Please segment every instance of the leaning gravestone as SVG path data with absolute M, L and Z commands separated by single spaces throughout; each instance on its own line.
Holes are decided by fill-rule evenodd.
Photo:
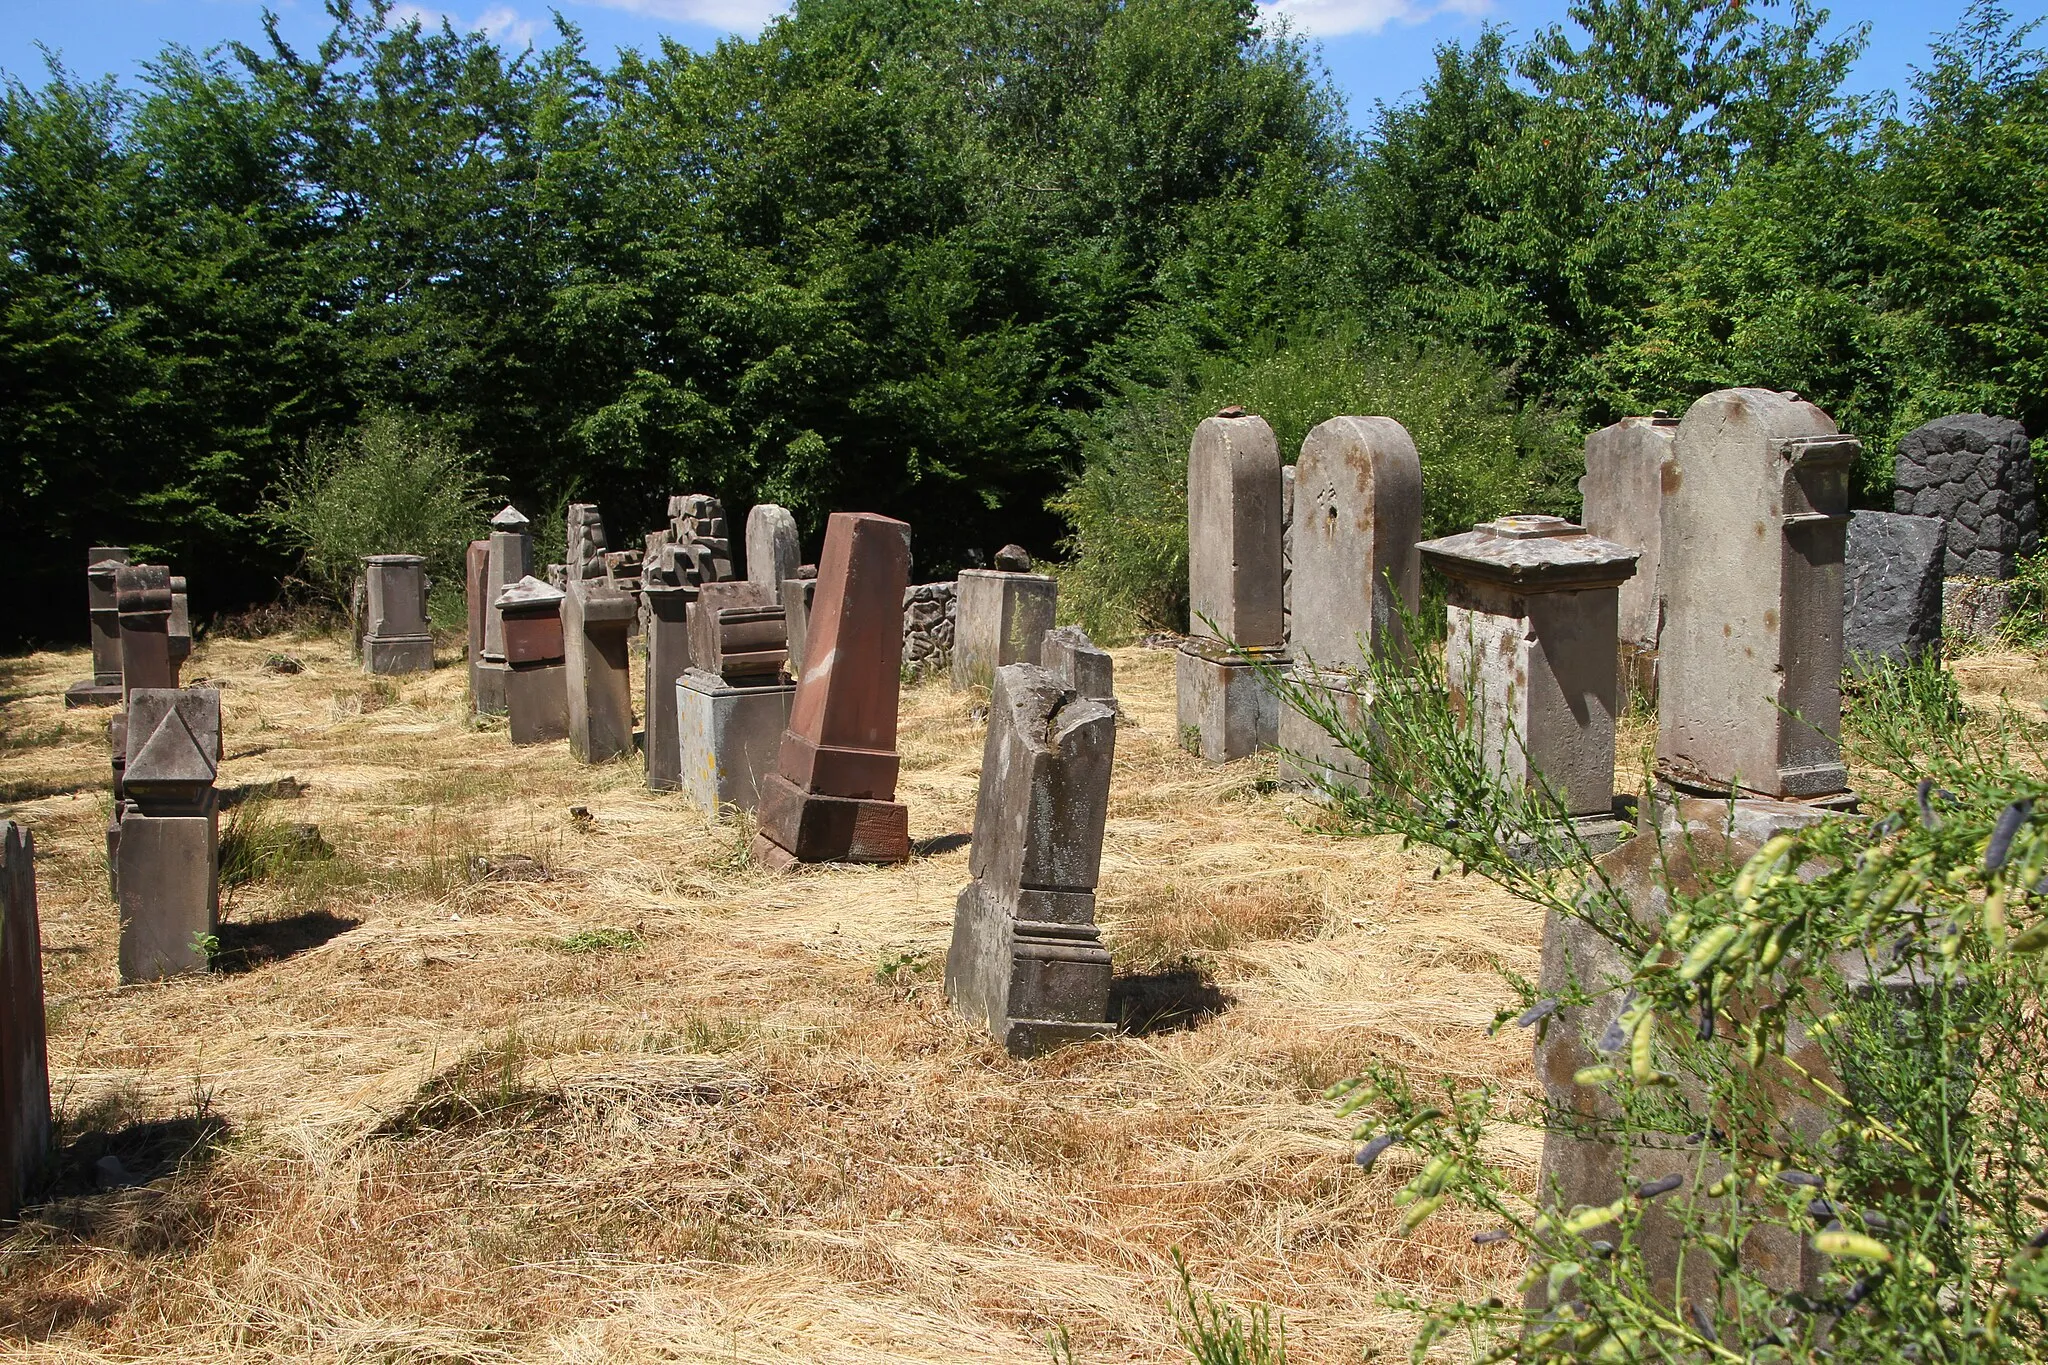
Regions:
M 1585 444 L 1586 474 L 1578 481 L 1583 503 L 1583 524 L 1590 534 L 1638 552 L 1637 573 L 1620 587 L 1618 624 L 1620 663 L 1624 684 L 1639 697 L 1655 695 L 1657 654 L 1662 625 L 1662 505 L 1674 459 L 1678 420 L 1659 410 L 1648 417 L 1629 417 L 1588 435 Z
M 900 521 L 867 513 L 835 513 L 829 519 L 809 628 L 810 650 L 780 745 L 776 770 L 762 781 L 754 861 L 783 871 L 800 862 L 903 863 L 909 856 L 907 808 L 894 800 L 899 764 L 895 746 L 900 692 L 900 621 L 910 562 L 910 526 Z
M 510 738 L 513 745 L 530 745 L 568 738 L 569 723 L 562 606 L 566 595 L 560 590 L 530 575 L 507 586 L 493 605 L 502 625 L 501 644 L 506 665 L 505 690 Z
M 1017 662 L 1037 663 L 1043 635 L 1054 625 L 1057 603 L 1057 582 L 1052 577 L 1032 572 L 1029 556 L 1014 546 L 997 556 L 998 569 L 962 569 L 957 576 L 949 682 L 954 690 L 991 686 L 995 669 Z
M 692 667 L 679 676 L 673 692 L 679 747 L 679 784 L 688 800 L 713 813 L 725 807 L 751 811 L 759 804 L 761 781 L 777 764 L 784 731 L 789 724 L 796 686 L 786 678 L 787 632 L 785 612 L 764 585 L 750 580 L 704 585 L 690 611 Z
M 433 666 L 431 633 L 427 618 L 426 596 L 428 588 L 424 558 L 413 553 L 365 556 L 368 608 L 362 655 L 366 671 L 380 676 L 430 672 Z
M 945 977 L 948 994 L 961 1014 L 986 1027 L 1012 1055 L 1029 1056 L 1107 1033 L 1112 964 L 1093 919 L 1114 753 L 1116 710 L 1112 700 L 1079 690 L 1109 686 L 1108 658 L 1083 638 L 1045 642 L 1052 668 L 1021 662 L 995 671 L 970 858 L 971 881 L 959 894 Z
M 1847 774 L 1840 756 L 1843 584 L 1849 471 L 1861 449 L 1824 411 L 1790 393 L 1744 388 L 1718 391 L 1695 401 L 1678 428 L 1672 490 L 1663 508 L 1662 564 L 1665 617 L 1660 647 L 1658 773 L 1679 791 L 1847 802 Z
M 1419 458 L 1408 432 L 1391 418 L 1339 416 L 1310 431 L 1296 465 L 1292 537 L 1294 606 L 1291 679 L 1299 689 L 1316 695 L 1355 726 L 1364 725 L 1372 702 L 1365 668 L 1369 659 L 1385 660 L 1406 650 L 1401 617 L 1419 609 L 1422 476 Z M 1294 706 L 1281 704 L 1277 720 L 1277 739 L 1284 752 L 1281 780 L 1297 786 L 1329 781 L 1358 786 L 1365 776 L 1352 770 L 1357 759 Z
M 1277 742 L 1280 706 L 1276 695 L 1259 677 L 1252 659 L 1277 667 L 1287 663 L 1283 590 L 1281 503 L 1283 483 L 1276 440 L 1267 422 L 1234 406 L 1200 423 L 1191 442 L 1188 471 L 1190 634 L 1176 656 L 1177 723 L 1184 743 L 1210 762 L 1230 762 Z
M 130 694 L 126 730 L 127 758 L 121 784 L 128 808 L 121 821 L 118 853 L 119 971 L 124 983 L 207 970 L 209 943 L 217 928 L 219 903 L 216 778 L 221 753 L 219 692 L 209 688 L 134 690 Z
M 749 511 L 745 531 L 745 547 L 748 580 L 764 586 L 773 600 L 780 604 L 783 583 L 796 577 L 801 558 L 798 530 L 793 514 L 777 504 L 758 504 Z
M 1938 657 L 1943 627 L 1943 592 L 1947 524 L 1938 518 L 1859 510 L 1852 513 L 1846 539 L 1844 653 L 1851 674 L 1864 672 L 1882 664 L 1905 665 L 1929 655 Z
M 119 613 L 116 598 L 116 573 L 129 560 L 126 547 L 96 546 L 88 551 L 87 586 L 94 677 L 71 685 L 65 693 L 65 707 L 119 706 L 122 695 Z
M 46 1023 L 34 867 L 34 839 L 25 826 L 0 820 L 0 1220 L 17 1216 L 27 1186 L 50 1150 L 51 1115 L 46 1046 Z
M 1452 708 L 1474 729 L 1489 768 L 1512 782 L 1552 792 L 1587 848 L 1600 853 L 1615 846 L 1625 832 L 1614 806 L 1618 597 L 1636 565 L 1636 553 L 1555 516 L 1527 515 L 1500 518 L 1462 534 L 1422 543 L 1421 554 L 1449 583 L 1445 667 Z
M 1981 414 L 1958 414 L 1935 419 L 1902 437 L 1895 457 L 1895 511 L 1938 518 L 1947 524 L 1945 625 L 1968 639 L 1994 636 L 2009 604 L 2010 590 L 2003 585 L 2016 576 L 2020 560 L 2038 550 L 2038 515 L 2034 473 L 2026 431 L 2018 421 Z

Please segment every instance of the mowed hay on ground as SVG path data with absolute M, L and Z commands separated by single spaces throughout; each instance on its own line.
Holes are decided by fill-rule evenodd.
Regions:
M 1380 1305 L 1383 1292 L 1509 1294 L 1521 1267 L 1446 1214 L 1404 1237 L 1391 1198 L 1411 1170 L 1399 1148 L 1364 1175 L 1321 1089 L 1377 1056 L 1454 1083 L 1530 1088 L 1527 1036 L 1485 1034 L 1507 994 L 1495 966 L 1533 972 L 1541 925 L 1532 910 L 1389 840 L 1329 837 L 1258 761 L 1214 769 L 1176 748 L 1170 653 L 1118 651 L 1121 727 L 1100 905 L 1131 1033 L 1027 1063 L 1012 1060 L 951 1014 L 938 981 L 956 892 L 964 882 L 982 733 L 976 698 L 921 684 L 904 694 L 902 793 L 922 852 L 908 866 L 769 876 L 746 866 L 747 823 L 714 821 L 642 786 L 638 763 L 584 769 L 559 745 L 516 751 L 498 724 L 467 719 L 459 658 L 423 678 L 371 680 L 329 639 L 206 642 L 185 672 L 222 683 L 228 792 L 299 779 L 303 797 L 245 800 L 222 818 L 231 857 L 257 875 L 227 890 L 221 972 L 157 986 L 118 988 L 102 834 L 108 808 L 105 712 L 61 710 L 62 686 L 89 669 L 83 652 L 6 662 L 0 801 L 37 835 L 54 1090 L 66 1128 L 54 1199 L 33 1210 L 0 1258 L 0 1353 L 59 1359 L 1046 1361 L 1046 1334 L 1065 1329 L 1079 1362 L 1182 1360 L 1166 1305 L 1175 1248 L 1219 1298 L 1283 1312 L 1292 1360 L 1335 1361 L 1405 1348 L 1414 1324 Z M 1537 1139 L 1509 1129 L 1501 1154 L 1532 1187 Z M 1998 686 L 2039 683 L 2031 659 L 1975 665 Z

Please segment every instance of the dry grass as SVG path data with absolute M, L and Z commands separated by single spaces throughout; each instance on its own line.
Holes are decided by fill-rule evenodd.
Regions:
M 421 679 L 371 682 L 326 640 L 209 642 L 186 670 L 224 683 L 228 788 L 298 777 L 304 798 L 243 805 L 241 837 L 254 848 L 283 822 L 316 821 L 333 857 L 279 858 L 233 894 L 223 939 L 233 970 L 161 986 L 117 988 L 104 862 L 105 713 L 61 711 L 61 687 L 87 668 L 82 654 L 41 654 L 0 664 L 0 798 L 37 836 L 54 1081 L 67 1134 L 55 1199 L 32 1212 L 0 1258 L 0 1354 L 64 1360 L 580 1361 L 1046 1361 L 1045 1333 L 1064 1326 L 1081 1362 L 1181 1360 L 1164 1303 L 1175 1247 L 1223 1298 L 1281 1308 L 1297 1362 L 1405 1350 L 1412 1326 L 1378 1304 L 1384 1290 L 1508 1293 L 1519 1267 L 1471 1247 L 1455 1218 L 1403 1237 L 1389 1200 L 1405 1176 L 1398 1152 L 1362 1176 L 1319 1090 L 1374 1056 L 1454 1079 L 1529 1086 L 1527 1039 L 1484 1036 L 1503 991 L 1494 964 L 1533 971 L 1541 925 L 1527 908 L 1385 841 L 1326 837 L 1256 762 L 1211 769 L 1175 746 L 1170 655 L 1118 652 L 1124 710 L 1100 908 L 1131 1014 L 1154 1028 L 1021 1064 L 951 1015 L 937 981 L 967 850 L 953 845 L 901 867 L 767 877 L 742 861 L 749 831 L 644 790 L 637 765 L 581 768 L 561 745 L 514 751 L 498 727 L 467 722 L 457 662 Z M 969 828 L 981 745 L 973 703 L 934 684 L 905 693 L 903 789 L 918 840 Z M 110 1152 L 144 1185 L 96 1190 L 92 1163 Z M 534 860 L 520 880 L 478 876 L 506 854 Z M 1536 1142 L 1516 1134 L 1506 1156 L 1532 1182 Z M 295 676 L 263 667 L 282 651 L 305 663 Z

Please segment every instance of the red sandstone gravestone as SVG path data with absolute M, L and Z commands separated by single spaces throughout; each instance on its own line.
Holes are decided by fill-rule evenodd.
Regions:
M 909 578 L 909 525 L 868 513 L 834 513 L 829 520 L 812 611 L 804 668 L 774 772 L 761 783 L 760 830 L 752 848 L 756 861 L 776 869 L 802 862 L 900 862 L 908 859 L 908 809 L 894 800 L 899 761 L 895 748 L 900 682 L 900 627 L 903 594 Z
M 33 870 L 34 848 L 32 835 L 21 825 L 0 821 L 0 1218 L 12 1218 L 18 1210 L 25 1185 L 47 1153 L 50 1136 L 50 1111 L 39 931 Z

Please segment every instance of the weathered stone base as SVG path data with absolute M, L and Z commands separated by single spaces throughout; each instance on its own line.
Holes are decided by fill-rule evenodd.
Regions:
M 568 739 L 569 729 L 567 691 L 567 668 L 562 662 L 516 666 L 508 669 L 506 677 L 506 696 L 511 742 L 516 745 L 530 745 Z
M 472 699 L 474 712 L 481 715 L 505 715 L 508 709 L 507 695 L 510 666 L 505 662 L 486 659 L 475 664 L 472 673 Z
M 1282 752 L 1278 779 L 1283 786 L 1320 793 L 1325 782 L 1364 792 L 1369 782 L 1363 760 L 1285 700 L 1280 701 L 1276 740 Z M 1290 677 L 1297 686 L 1316 692 L 1326 704 L 1333 706 L 1349 726 L 1363 728 L 1369 720 L 1371 694 L 1366 679 L 1322 672 L 1311 675 L 1298 665 Z
M 1587 853 L 1597 856 L 1610 852 L 1634 832 L 1636 815 L 1634 798 L 1619 797 L 1611 813 L 1572 817 L 1570 822 Z M 1521 841 L 1508 846 L 1509 855 L 1517 861 L 1532 866 L 1542 866 L 1549 861 L 1542 857 L 1537 846 L 1533 842 Z
M 367 672 L 378 675 L 399 675 L 430 672 L 433 668 L 432 641 L 429 635 L 390 637 L 367 637 L 364 642 L 363 662 Z
M 118 950 L 119 976 L 124 984 L 207 970 L 209 963 L 200 941 L 216 932 L 218 919 L 217 820 L 215 813 L 154 817 L 130 810 L 121 821 L 118 854 L 120 932 Z
M 802 790 L 775 771 L 761 779 L 759 793 L 759 833 L 753 845 L 754 861 L 773 870 L 786 870 L 794 863 L 842 862 L 892 864 L 909 860 L 908 807 L 896 802 L 827 796 Z
M 796 687 L 795 683 L 736 688 L 709 674 L 690 671 L 678 678 L 675 693 L 679 755 L 679 790 L 695 805 L 714 813 L 726 807 L 752 811 L 759 803 L 761 782 L 775 770 L 783 732 L 788 725 Z
M 1092 895 L 1083 892 L 1058 895 L 1059 908 L 1040 911 L 1074 915 L 1071 921 L 1017 919 L 976 881 L 959 892 L 952 940 L 946 961 L 945 982 L 948 995 L 962 1015 L 986 1028 L 1013 1056 L 1037 1056 L 1068 1043 L 1098 1038 L 1114 1031 L 1107 1014 L 1113 968 L 1092 918 Z M 1024 891 L 1028 909 L 1035 893 Z
M 1993 579 L 1957 576 L 1944 579 L 1942 585 L 1942 627 L 1944 634 L 1968 641 L 1987 643 L 1996 640 L 2002 622 L 2010 606 L 2011 586 L 2009 582 Z
M 1218 641 L 1192 639 L 1182 645 L 1176 657 L 1177 721 L 1183 746 L 1210 762 L 1231 762 L 1278 743 L 1281 703 L 1250 662 L 1239 658 Z M 1262 653 L 1260 658 L 1276 667 L 1286 665 L 1289 656 L 1281 649 Z
M 1746 789 L 1733 792 L 1739 804 L 1760 803 L 1820 811 L 1826 813 L 1852 813 L 1858 810 L 1858 799 L 1854 791 L 1839 788 L 1810 795 L 1769 796 Z M 1655 774 L 1659 800 L 1674 802 L 1691 798 L 1704 798 L 1725 802 L 1731 794 L 1727 788 L 1704 784 L 1694 779 L 1676 774 L 1667 766 L 1660 763 Z M 1839 769 L 1843 776 L 1846 781 L 1846 769 Z
M 64 704 L 66 709 L 119 706 L 122 699 L 122 686 L 118 680 L 110 684 L 92 680 L 83 680 L 69 686 L 64 693 Z

